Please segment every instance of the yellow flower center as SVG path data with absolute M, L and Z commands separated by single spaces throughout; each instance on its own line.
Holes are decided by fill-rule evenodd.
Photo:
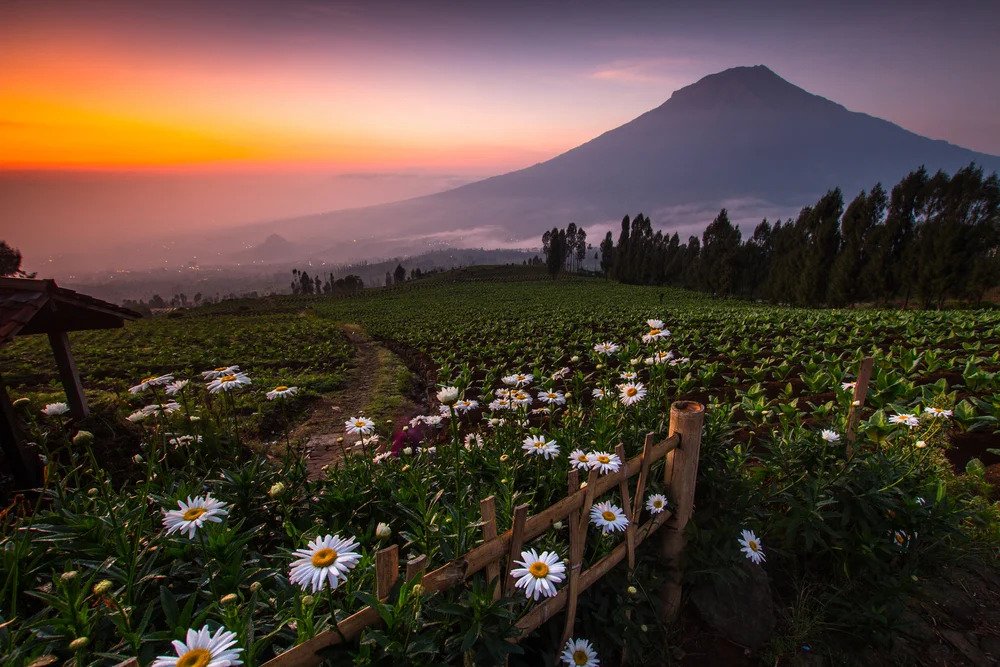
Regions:
M 585 665 L 589 662 L 589 657 L 585 651 L 578 649 L 572 655 L 573 661 L 575 665 Z
M 549 566 L 545 563 L 541 561 L 535 561 L 529 568 L 529 573 L 536 578 L 543 578 L 547 576 L 549 572 Z
M 903 545 L 905 541 L 905 539 L 903 535 L 899 533 L 895 534 L 895 539 L 898 544 Z
M 338 557 L 337 552 L 331 548 L 326 547 L 318 550 L 313 555 L 311 559 L 312 565 L 318 568 L 326 567 L 334 563 Z
M 545 443 L 540 441 L 536 442 L 535 441 L 534 445 L 536 449 L 541 449 L 543 448 Z
M 206 508 L 200 507 L 191 507 L 182 514 L 182 518 L 186 521 L 193 521 L 199 518 L 207 512 Z
M 220 372 L 227 371 L 229 367 L 216 367 L 218 368 L 214 369 L 215 371 Z
M 582 454 L 577 457 L 577 460 L 584 463 L 588 462 L 588 457 L 586 454 Z
M 355 426 L 359 428 L 362 428 L 366 426 L 366 422 L 362 420 L 359 420 L 355 421 Z
M 638 392 L 638 390 L 634 387 L 630 387 L 626 389 L 626 396 L 630 397 L 634 397 Z
M 604 520 L 610 522 L 615 520 L 616 516 L 613 512 L 609 510 L 602 511 L 602 516 Z
M 144 384 L 155 380 L 158 378 L 155 376 L 151 376 L 145 378 L 141 380 L 140 384 Z
M 236 381 L 237 377 L 233 374 L 229 374 L 220 378 L 220 382 L 231 382 Z
M 652 507 L 658 508 L 662 507 L 663 503 L 661 500 L 658 499 L 653 501 L 652 505 L 654 506 Z
M 608 464 L 610 461 L 610 457 L 602 454 L 603 455 L 598 455 L 597 459 L 599 463 L 604 464 Z
M 196 648 L 188 651 L 178 658 L 176 665 L 179 667 L 207 667 L 211 660 L 212 656 L 210 651 L 205 648 Z
M 655 328 L 651 328 L 649 332 L 649 336 L 654 336 L 660 334 L 662 330 Z
M 748 543 L 749 548 L 753 551 L 756 552 L 759 550 L 759 546 L 757 542 L 753 540 L 749 540 Z
M 289 387 L 281 385 L 283 386 L 279 386 L 275 387 L 274 391 L 279 392 L 283 392 L 288 390 L 288 388 Z

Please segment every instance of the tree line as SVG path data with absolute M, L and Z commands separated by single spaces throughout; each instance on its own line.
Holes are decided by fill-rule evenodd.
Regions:
M 358 275 L 348 275 L 344 277 L 335 279 L 331 272 L 325 280 L 318 274 L 311 276 L 305 271 L 293 267 L 292 274 L 291 288 L 293 294 L 354 294 L 361 291 L 364 286 L 363 280 Z
M 589 247 L 585 230 L 578 228 L 576 224 L 571 222 L 566 229 L 553 228 L 542 235 L 542 248 L 548 272 L 554 276 L 565 270 L 578 271 L 582 265 Z
M 648 215 L 624 216 L 616 243 L 610 230 L 600 245 L 600 269 L 611 279 L 634 284 L 675 285 L 713 293 L 808 306 L 822 305 L 841 306 L 862 302 L 916 302 L 924 307 L 939 306 L 947 299 L 982 301 L 986 292 L 1000 283 L 1000 182 L 996 174 L 985 177 L 981 168 L 971 165 L 950 176 L 940 171 L 931 175 L 922 167 L 908 174 L 887 194 L 880 184 L 858 194 L 846 207 L 840 188 L 827 192 L 814 205 L 803 208 L 797 218 L 770 222 L 765 218 L 745 241 L 724 208 L 702 234 L 681 243 L 678 235 L 654 231 Z

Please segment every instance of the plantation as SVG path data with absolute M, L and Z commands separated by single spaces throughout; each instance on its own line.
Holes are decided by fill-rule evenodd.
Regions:
M 799 310 L 711 298 L 692 292 L 580 278 L 547 280 L 544 268 L 476 267 L 349 297 L 295 296 L 227 302 L 133 323 L 122 331 L 77 333 L 70 338 L 96 413 L 82 424 L 44 406 L 63 400 L 43 341 L 22 339 L 5 348 L 0 368 L 26 426 L 48 461 L 43 493 L 18 496 L 4 511 L 0 552 L 0 663 L 102 665 L 137 657 L 141 663 L 201 665 L 194 659 L 236 650 L 245 665 L 260 665 L 372 605 L 382 621 L 323 653 L 332 664 L 552 664 L 563 651 L 560 616 L 522 638 L 517 623 L 566 585 L 572 527 L 560 521 L 523 545 L 522 557 L 495 574 L 519 582 L 499 596 L 488 569 L 437 593 L 405 580 L 382 602 L 376 595 L 376 552 L 395 544 L 401 566 L 422 555 L 432 571 L 483 543 L 480 501 L 494 497 L 497 531 L 510 530 L 521 504 L 533 515 L 565 497 L 570 479 L 610 475 L 642 451 L 645 435 L 666 438 L 669 405 L 682 399 L 706 404 L 695 509 L 684 554 L 686 600 L 681 624 L 663 622 L 664 564 L 656 538 L 641 546 L 634 570 L 617 567 L 583 593 L 576 609 L 570 664 L 683 662 L 686 629 L 713 623 L 721 592 L 735 592 L 734 608 L 759 634 L 737 637 L 756 660 L 773 664 L 808 652 L 839 663 L 893 647 L 906 626 L 908 599 L 947 565 L 966 564 L 990 572 L 1000 551 L 1000 512 L 988 480 L 1000 446 L 1000 311 Z M 341 415 L 348 433 L 336 463 L 313 475 L 308 445 L 288 436 L 319 396 L 351 391 L 352 345 L 340 325 L 354 324 L 405 361 L 417 380 L 411 396 L 423 411 L 376 422 L 359 413 Z M 618 486 L 607 486 L 588 523 L 584 567 L 601 561 L 624 541 L 628 503 Z M 652 520 L 670 494 L 660 460 L 652 466 L 637 519 Z M 855 375 L 867 355 L 875 366 L 852 444 L 847 429 Z M 211 648 L 196 632 L 207 626 L 217 639 Z

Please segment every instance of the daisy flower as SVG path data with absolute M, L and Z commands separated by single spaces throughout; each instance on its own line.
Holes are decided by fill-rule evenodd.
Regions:
M 646 509 L 653 514 L 658 514 L 664 511 L 668 506 L 668 500 L 664 494 L 652 494 L 647 498 Z
M 178 394 L 189 384 L 189 380 L 184 380 L 172 381 L 165 386 L 165 393 L 169 396 L 174 396 Z
M 291 582 L 297 584 L 304 589 L 309 589 L 314 593 L 319 591 L 328 583 L 331 590 L 337 589 L 341 581 L 346 581 L 347 573 L 354 568 L 362 556 L 357 551 L 359 544 L 352 538 L 342 538 L 338 535 L 327 535 L 321 538 L 316 538 L 308 543 L 307 548 L 295 550 L 295 555 L 299 557 L 291 564 L 289 578 Z
M 889 422 L 895 424 L 904 424 L 911 428 L 919 425 L 919 420 L 914 414 L 900 413 L 889 417 Z
M 592 505 L 590 512 L 590 518 L 592 523 L 602 529 L 603 534 L 618 531 L 623 531 L 628 526 L 629 521 L 621 508 L 609 502 L 603 502 Z
M 821 433 L 821 438 L 827 442 L 834 443 L 840 441 L 840 435 L 834 431 L 827 429 L 823 429 Z
M 600 663 L 596 651 L 590 642 L 584 639 L 569 639 L 561 656 L 563 663 L 571 667 L 598 667 Z
M 553 391 L 549 391 L 539 392 L 537 396 L 540 401 L 544 403 L 560 405 L 565 404 L 566 400 L 562 392 L 558 391 Z
M 460 399 L 455 404 L 455 409 L 461 413 L 466 413 L 478 409 L 480 403 L 476 400 L 464 399 Z
M 526 598 L 532 598 L 537 601 L 541 597 L 551 597 L 556 595 L 556 585 L 562 582 L 565 578 L 565 564 L 555 552 L 546 551 L 539 554 L 533 549 L 521 551 L 521 560 L 513 561 L 521 567 L 512 568 L 510 575 L 517 579 L 515 587 L 525 589 Z
M 912 538 L 912 536 L 901 530 L 894 530 L 891 535 L 893 542 L 898 548 L 905 549 L 909 546 L 909 543 Z
M 204 380 L 214 380 L 226 375 L 239 373 L 240 369 L 238 365 L 232 365 L 217 368 L 209 371 L 202 372 L 201 375 Z
M 620 386 L 619 397 L 621 403 L 625 405 L 632 405 L 642 400 L 646 395 L 646 389 L 642 383 L 635 382 L 631 382 Z
M 591 466 L 602 474 L 613 473 L 618 471 L 621 466 L 621 461 L 617 454 L 613 454 L 604 452 L 596 452 L 590 455 L 591 462 Z
M 272 390 L 266 393 L 266 398 L 269 400 L 281 399 L 288 398 L 297 394 L 299 390 L 298 387 L 291 386 L 279 385 Z
M 853 391 L 856 385 L 856 382 L 843 382 L 841 385 L 842 389 L 846 391 Z
M 563 379 L 570 374 L 570 370 L 568 367 L 564 367 L 551 374 L 550 379 L 554 381 Z
M 147 415 L 152 416 L 161 416 L 171 414 L 179 410 L 181 406 L 178 402 L 170 401 L 172 402 L 153 404 L 144 407 L 141 411 Z
M 511 403 L 516 406 L 527 406 L 531 405 L 533 399 L 527 392 L 518 390 L 511 393 L 510 398 Z
M 458 400 L 459 394 L 458 388 L 453 386 L 447 386 L 439 390 L 436 395 L 438 401 L 447 406 L 453 404 Z
M 606 398 L 606 391 L 602 388 L 596 388 L 592 390 L 592 395 L 595 399 L 600 400 Z
M 167 443 L 177 447 L 186 446 L 195 443 L 201 443 L 204 438 L 200 435 L 180 435 L 169 439 Z
M 620 378 L 627 381 L 632 381 L 638 379 L 638 374 L 633 371 L 625 371 L 620 374 Z
M 158 656 L 152 664 L 152 667 L 221 667 L 230 667 L 242 665 L 239 655 L 243 649 L 236 647 L 236 634 L 220 626 L 213 635 L 206 624 L 201 630 L 188 629 L 185 641 L 173 640 L 173 647 L 177 656 Z
M 615 353 L 620 349 L 618 345 L 612 342 L 602 342 L 594 345 L 593 349 L 598 354 L 607 356 Z
M 691 361 L 689 357 L 681 357 L 679 358 L 672 359 L 668 362 L 670 366 L 675 367 L 679 365 L 688 363 Z
M 762 549 L 762 545 L 758 537 L 751 530 L 741 530 L 741 537 L 738 541 L 741 546 L 741 550 L 746 556 L 750 560 L 755 564 L 759 564 L 766 560 Z
M 949 418 L 953 415 L 953 411 L 945 409 L 934 407 L 927 407 L 924 411 L 925 413 L 930 415 L 935 418 Z
M 521 387 L 528 386 L 533 380 L 533 375 L 529 374 L 518 373 L 502 377 L 502 382 L 508 386 Z
M 513 409 L 513 405 L 509 399 L 505 398 L 498 398 L 488 404 L 488 408 L 492 411 L 508 410 Z
M 173 381 L 174 375 L 169 375 L 154 376 L 150 376 L 143 379 L 136 385 L 128 389 L 131 394 L 136 394 L 146 390 L 147 388 L 166 385 Z
M 204 496 L 188 497 L 186 501 L 178 501 L 179 510 L 163 510 L 163 523 L 168 535 L 174 532 L 187 533 L 188 539 L 193 539 L 197 530 L 203 526 L 206 521 L 210 522 L 221 523 L 223 517 L 229 513 L 225 508 L 227 503 L 219 501 L 207 494 Z
M 642 342 L 649 343 L 671 336 L 670 331 L 666 329 L 662 320 L 651 319 L 646 321 L 650 331 L 642 336 Z
M 661 365 L 671 360 L 674 356 L 673 352 L 664 352 L 660 351 L 645 359 L 644 362 L 647 365 Z
M 210 393 L 217 393 L 221 391 L 227 391 L 238 389 L 243 386 L 251 384 L 250 378 L 246 375 L 240 372 L 236 372 L 219 376 L 208 383 L 207 388 Z
M 591 455 L 579 449 L 578 449 L 571 452 L 569 457 L 570 459 L 570 464 L 574 469 L 581 470 L 589 470 L 592 464 Z
M 132 423 L 136 423 L 144 419 L 150 415 L 144 409 L 140 409 L 135 411 L 126 417 L 126 420 Z
M 40 411 L 47 416 L 57 416 L 65 414 L 70 411 L 67 403 L 63 402 L 57 402 L 55 403 L 48 404 Z
M 358 417 L 353 417 L 345 421 L 345 428 L 348 433 L 352 435 L 360 434 L 361 435 L 368 435 L 374 431 L 375 425 L 372 420 L 362 416 Z
M 474 448 L 478 448 L 481 449 L 484 445 L 484 441 L 481 435 L 477 433 L 468 433 L 464 439 L 464 445 L 465 449 L 470 450 Z
M 528 454 L 539 455 L 543 457 L 547 460 L 556 456 L 559 452 L 559 447 L 554 440 L 546 440 L 544 436 L 528 436 L 523 441 L 522 447 Z

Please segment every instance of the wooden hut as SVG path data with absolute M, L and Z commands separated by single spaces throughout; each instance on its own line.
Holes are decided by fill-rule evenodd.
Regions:
M 0 346 L 6 345 L 18 335 L 46 334 L 51 344 L 71 414 L 79 419 L 90 413 L 79 374 L 70 350 L 67 332 L 80 330 L 121 328 L 125 321 L 140 318 L 140 314 L 125 308 L 57 286 L 55 281 L 12 278 L 0 278 Z M 0 443 L 17 485 L 29 486 L 37 482 L 37 456 L 26 451 L 18 436 L 13 408 L 2 377 L 0 377 Z

